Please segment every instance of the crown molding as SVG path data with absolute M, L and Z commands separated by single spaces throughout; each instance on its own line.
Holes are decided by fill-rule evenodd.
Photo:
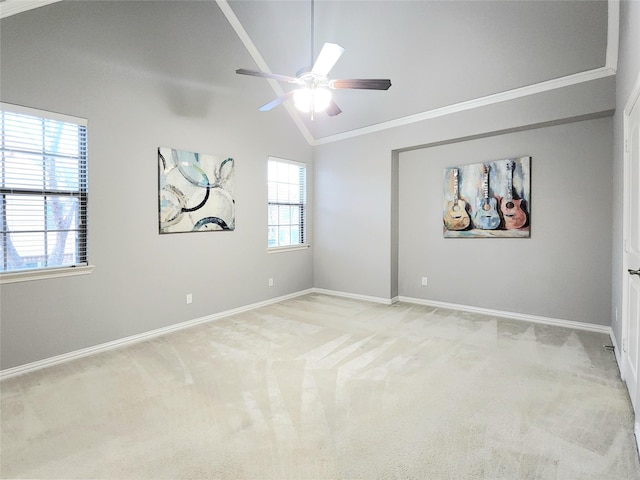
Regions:
M 618 61 L 619 41 L 620 8 L 619 0 L 608 0 L 608 19 L 607 42 L 606 57 L 605 62 L 605 67 L 611 69 L 615 73 L 617 70 Z
M 498 93 L 430 110 L 416 114 L 372 125 L 366 127 L 312 140 L 311 146 L 317 146 L 406 125 L 490 105 L 570 86 L 611 76 L 616 74 L 618 61 L 620 9 L 619 0 L 608 0 L 608 20 L 605 65 L 598 68 Z
M 61 1 L 62 0 L 4 0 L 0 2 L 0 19 L 7 17 L 29 10 L 37 8 Z
M 520 98 L 610 76 L 616 73 L 613 69 L 606 67 L 595 69 L 563 77 L 478 98 L 430 110 L 416 114 L 373 125 L 359 129 L 353 130 L 330 136 L 315 139 L 312 144 L 314 146 L 331 143 L 359 136 L 444 116 Z

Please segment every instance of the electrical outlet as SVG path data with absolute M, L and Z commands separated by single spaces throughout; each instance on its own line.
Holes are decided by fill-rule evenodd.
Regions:
M 268 285 L 269 287 L 273 287 L 274 285 L 274 280 L 273 278 L 269 278 L 268 281 Z
M 428 277 L 422 277 L 421 281 L 421 285 L 423 286 L 427 286 L 428 284 Z
M 186 302 L 187 304 L 191 304 L 193 300 L 192 294 L 190 293 L 188 294 L 186 294 Z

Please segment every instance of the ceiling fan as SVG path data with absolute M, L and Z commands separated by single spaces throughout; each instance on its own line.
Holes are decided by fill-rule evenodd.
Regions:
M 317 59 L 313 63 L 314 45 L 314 0 L 311 0 L 311 59 L 312 67 L 301 69 L 295 77 L 241 68 L 236 70 L 237 74 L 247 75 L 271 79 L 295 85 L 299 87 L 283 95 L 260 107 L 259 111 L 268 111 L 279 105 L 289 98 L 293 98 L 295 106 L 301 111 L 311 113 L 311 120 L 315 112 L 326 111 L 329 116 L 339 115 L 342 111 L 332 99 L 331 89 L 353 89 L 388 90 L 392 82 L 388 79 L 329 79 L 327 75 L 341 56 L 345 49 L 334 43 L 325 43 Z

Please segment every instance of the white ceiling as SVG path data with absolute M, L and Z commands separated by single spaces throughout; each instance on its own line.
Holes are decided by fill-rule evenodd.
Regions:
M 334 99 L 344 112 L 337 116 L 316 115 L 313 121 L 287 104 L 275 108 L 288 108 L 304 135 L 312 143 L 319 143 L 434 116 L 611 74 L 615 72 L 615 52 L 617 48 L 617 2 L 576 0 L 444 1 L 420 0 L 315 0 L 315 57 L 324 42 L 339 43 L 346 51 L 330 73 L 330 78 L 390 78 L 393 86 L 387 91 L 345 90 L 334 91 Z M 242 56 L 233 68 L 262 69 L 291 76 L 311 62 L 310 41 L 310 0 L 207 0 L 216 2 L 251 56 Z M 268 102 L 291 86 L 273 82 L 276 91 L 262 78 L 233 75 L 233 87 L 255 94 L 260 100 L 256 107 Z M 0 16 L 5 17 L 55 1 L 5 0 L 0 5 Z M 216 49 L 225 48 L 216 36 Z

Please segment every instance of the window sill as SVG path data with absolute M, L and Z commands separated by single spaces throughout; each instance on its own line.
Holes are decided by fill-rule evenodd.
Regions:
M 301 250 L 309 248 L 311 246 L 308 244 L 299 244 L 295 245 L 286 246 L 274 247 L 268 247 L 267 250 L 268 253 L 277 253 L 289 251 Z
M 5 284 L 39 280 L 64 277 L 90 274 L 96 266 L 92 265 L 82 265 L 84 266 L 66 267 L 30 270 L 26 270 L 13 272 L 0 273 L 0 285 Z

